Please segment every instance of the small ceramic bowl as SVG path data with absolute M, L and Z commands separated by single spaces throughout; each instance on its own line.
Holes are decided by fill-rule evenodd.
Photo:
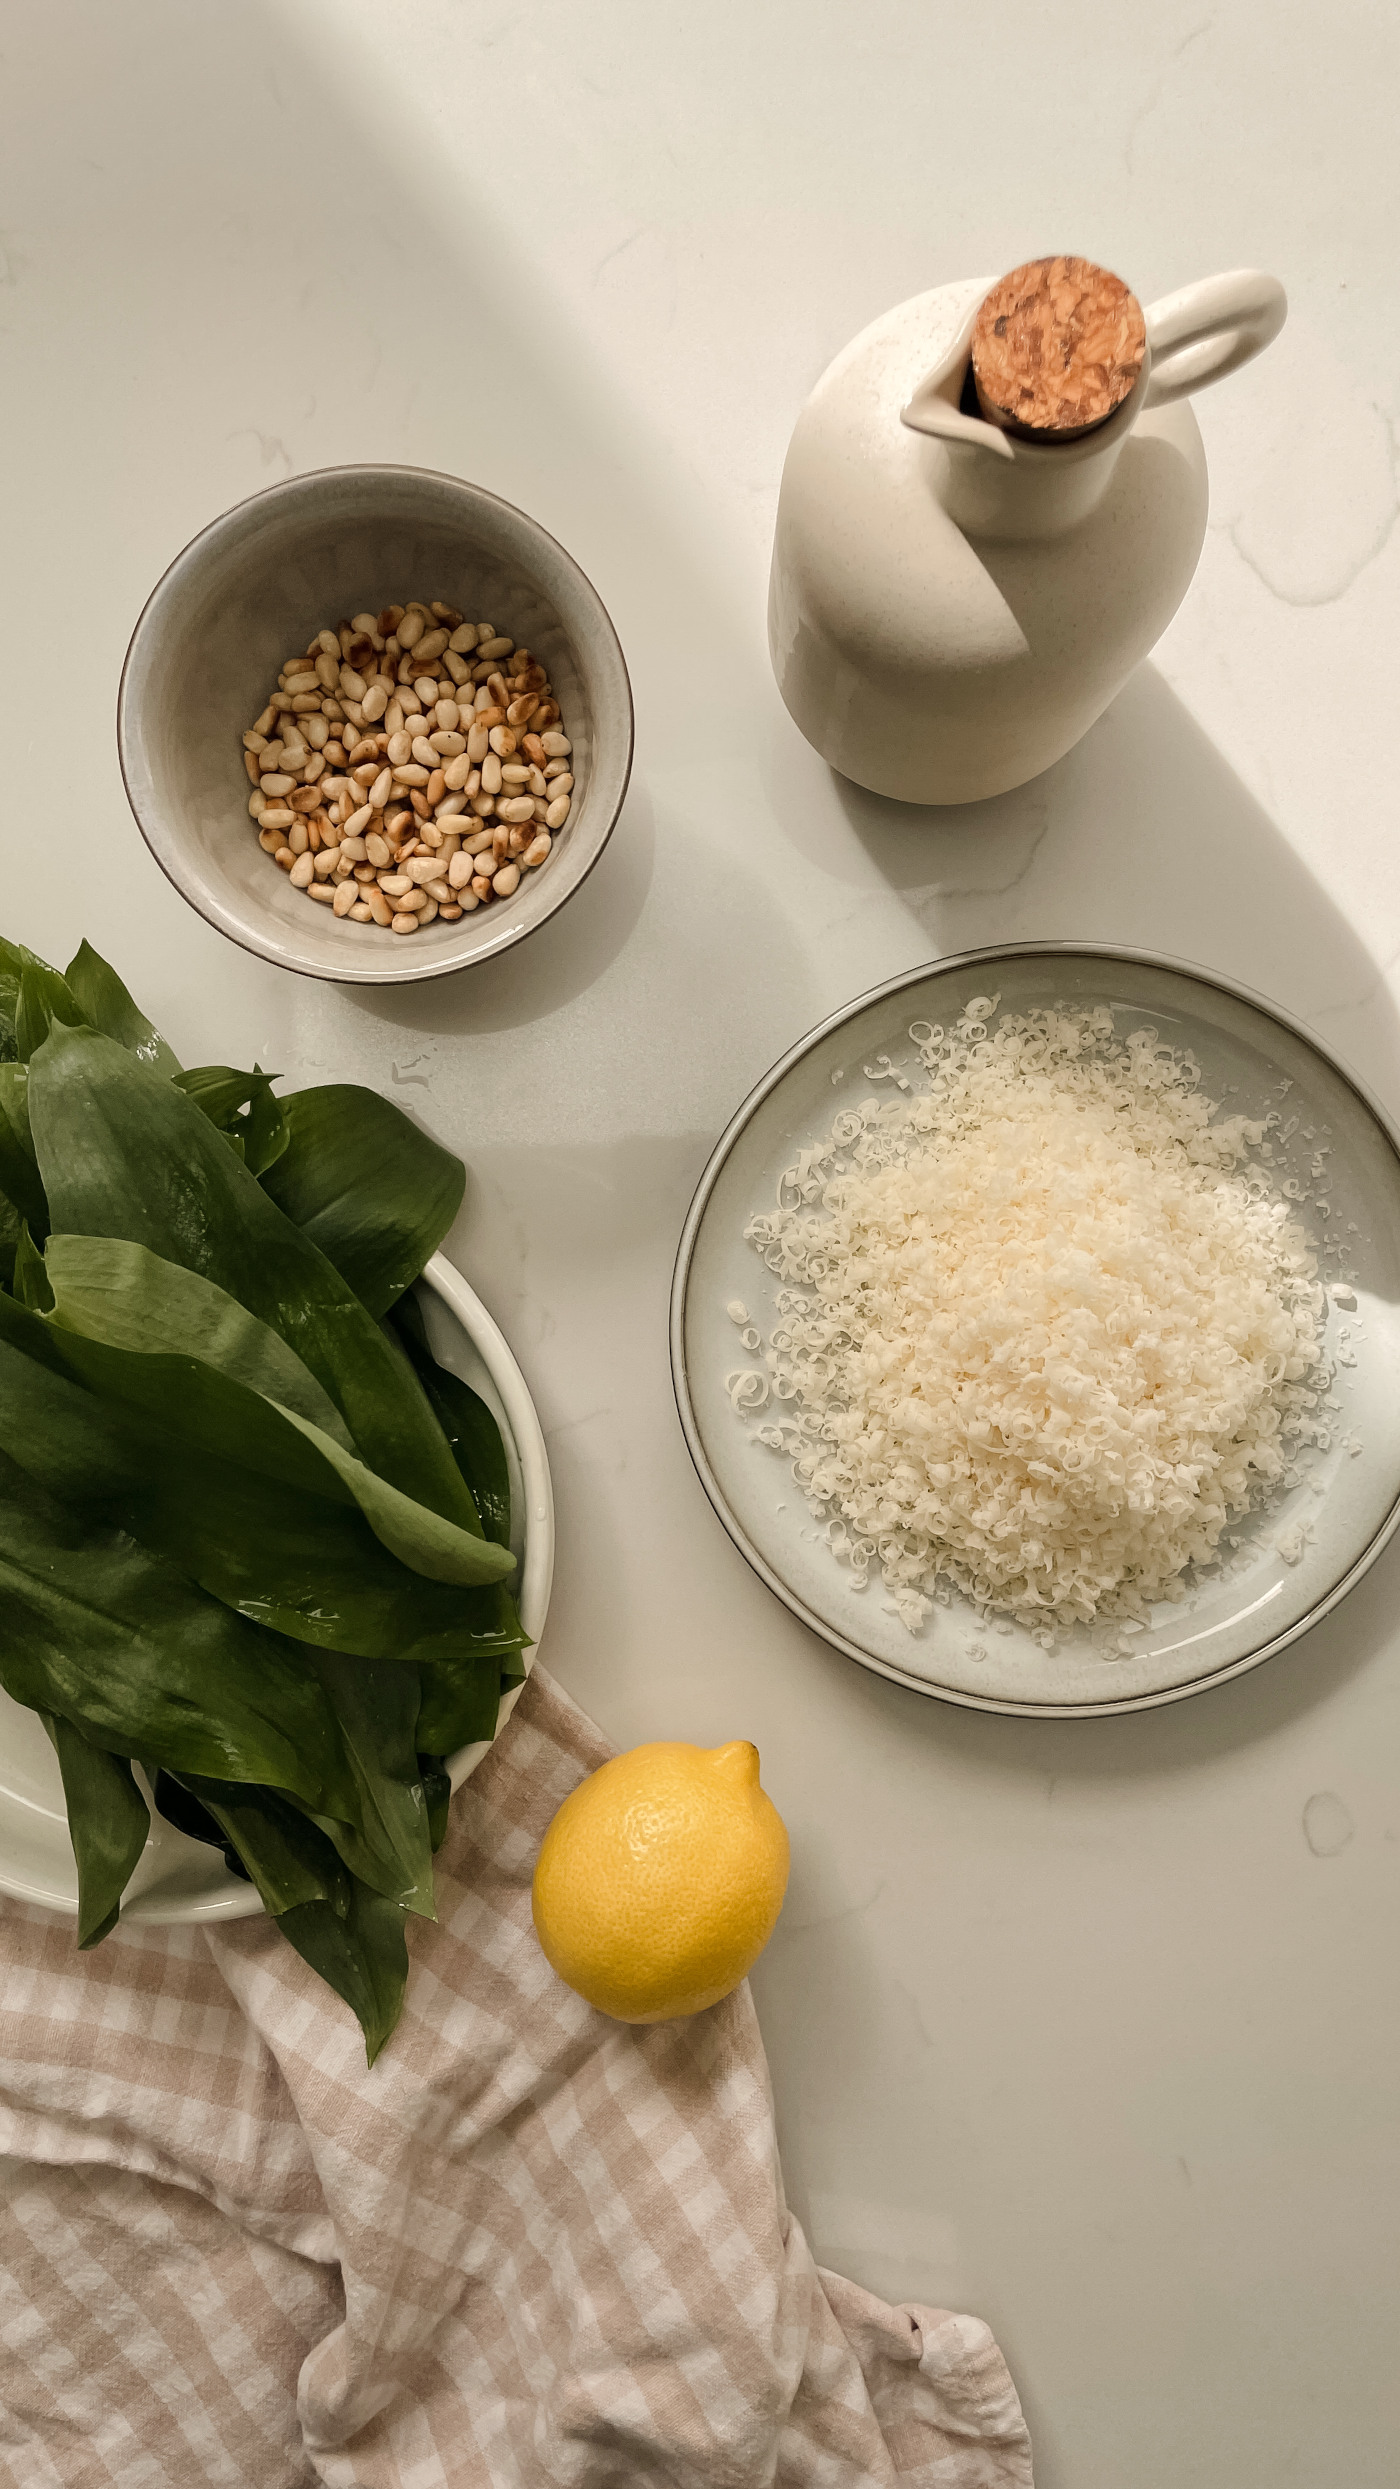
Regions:
M 553 915 L 585 878 L 607 842 L 626 793 L 634 720 L 627 669 L 611 620 L 589 581 L 556 540 L 521 511 L 480 487 L 446 474 L 395 466 L 329 468 L 291 479 L 236 506 L 197 535 L 162 577 L 138 621 L 124 665 L 118 704 L 118 752 L 131 809 L 154 857 L 179 891 L 213 925 L 249 950 L 284 967 L 342 983 L 388 984 L 438 977 L 503 952 Z M 305 647 L 320 626 L 409 597 L 447 601 L 529 647 L 548 669 L 574 751 L 572 813 L 543 868 L 524 874 L 514 896 L 406 937 L 338 919 L 294 889 L 258 845 L 240 739 L 262 709 L 289 654 Z

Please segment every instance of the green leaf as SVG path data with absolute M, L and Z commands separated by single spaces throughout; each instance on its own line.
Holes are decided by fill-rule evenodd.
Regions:
M 352 2009 L 364 2030 L 367 2061 L 371 2065 L 400 2018 L 408 1970 L 404 1911 L 350 1876 L 315 1827 L 267 1792 L 221 1788 L 217 1781 L 193 1779 L 186 1784 L 237 1851 L 280 1931 L 314 1970 Z
M 115 1754 L 148 1758 L 167 1769 L 267 1784 L 290 1792 L 318 1813 L 350 1823 L 359 1804 L 335 1716 L 320 1681 L 306 1670 L 298 1647 L 244 1621 L 202 1591 L 166 1560 L 56 1501 L 4 1454 L 0 1454 L 0 1595 L 5 1603 L 5 1630 L 0 1642 L 0 1682 L 18 1703 L 75 1721 L 92 1742 Z
M 28 1074 L 26 1066 L 12 1061 L 0 1063 L 0 1188 L 40 1241 L 48 1232 L 48 1208 L 30 1128 L 28 1106 Z
M 5 1040 L 3 1051 L 6 1059 L 14 1059 L 17 1051 L 16 1029 L 21 981 L 25 968 L 36 968 L 52 974 L 47 964 L 24 946 L 0 937 L 0 1030 Z
M 235 1382 L 298 1413 L 349 1450 L 350 1435 L 334 1402 L 283 1337 L 204 1276 L 117 1237 L 63 1234 L 49 1237 L 45 1258 L 58 1323 L 66 1329 L 132 1352 L 188 1356 L 215 1368 Z
M 374 1315 L 383 1315 L 419 1273 L 450 1228 L 461 1206 L 466 1178 L 462 1165 L 387 1099 L 356 1086 L 324 1086 L 296 1093 L 282 1102 L 290 1133 L 286 1151 L 264 1180 L 266 1190 L 295 1224 L 310 1236 Z
M 216 1127 L 237 1144 L 251 1173 L 260 1177 L 283 1153 L 288 1145 L 289 1129 L 284 1108 L 273 1092 L 272 1078 L 256 1067 L 251 1073 L 221 1066 L 206 1066 L 175 1075 L 174 1085 L 193 1100 Z
M 316 1973 L 350 2005 L 365 2034 L 367 2064 L 371 2067 L 401 2018 L 408 1973 L 404 1912 L 352 1879 L 349 1907 L 343 1919 L 326 1903 L 314 1902 L 287 1910 L 278 1920 L 279 1928 Z
M 452 1790 L 450 1778 L 443 1758 L 419 1755 L 419 1766 L 428 1817 L 430 1842 L 434 1855 L 441 1846 L 446 1835 Z
M 469 1587 L 502 1578 L 514 1569 L 514 1557 L 482 1536 L 471 1504 L 464 1506 L 470 1528 L 445 1519 L 376 1475 L 346 1447 L 346 1431 L 338 1413 L 284 1339 L 203 1276 L 113 1237 L 51 1237 L 47 1265 L 58 1321 L 64 1327 L 136 1352 L 192 1354 L 270 1401 L 316 1450 L 354 1498 L 376 1536 L 404 1565 L 430 1578 Z
M 14 1024 L 17 1054 L 22 1062 L 28 1062 L 47 1037 L 53 1023 L 77 1027 L 84 1017 L 64 978 L 57 971 L 35 960 L 24 964 L 20 977 Z
M 30 1065 L 29 1117 L 54 1225 L 64 1233 L 122 1237 L 213 1281 L 283 1336 L 340 1407 L 361 1458 L 376 1474 L 443 1517 L 470 1530 L 470 1501 L 454 1461 L 413 1374 L 330 1263 L 281 1211 L 191 1101 L 172 1085 L 152 1079 L 110 1040 L 56 1025 Z
M 314 1663 L 337 1712 L 347 1757 L 358 1784 L 360 1805 L 353 1837 L 346 1826 L 321 1822 L 351 1871 L 374 1890 L 429 1919 L 435 1916 L 427 1806 L 417 1762 L 416 1728 L 421 1698 L 417 1672 L 387 1664 L 340 1667 L 326 1654 L 317 1654 Z
M 149 1767 L 156 1810 L 170 1823 L 188 1836 L 219 1849 L 230 1873 L 243 1881 L 251 1881 L 245 1864 L 222 1829 L 197 1797 L 172 1775 L 157 1767 Z
M 16 1243 L 11 1284 L 15 1298 L 21 1306 L 37 1315 L 46 1315 L 52 1307 L 52 1293 L 43 1256 L 33 1242 L 27 1224 L 21 1223 Z
M 436 1360 L 429 1345 L 422 1310 L 415 1296 L 408 1295 L 395 1309 L 391 1320 L 446 1437 L 488 1537 L 505 1547 L 511 1542 L 511 1507 L 508 1462 L 499 1426 L 488 1405 L 467 1383 Z
M 81 1950 L 99 1943 L 117 1922 L 122 1896 L 150 1833 L 149 1811 L 125 1758 L 92 1745 L 69 1719 L 48 1713 L 40 1714 L 58 1757 L 79 1882 L 78 1941 Z
M 84 940 L 66 972 L 66 982 L 84 1020 L 96 1030 L 120 1044 L 152 1071 L 169 1076 L 180 1073 L 179 1060 L 155 1027 L 139 1009 L 119 976 Z
M 13 1204 L 4 1193 L 0 1190 L 0 1290 L 12 1289 L 16 1255 L 22 1236 L 27 1233 L 24 1223 Z
M 317 1646 L 398 1663 L 509 1658 L 522 1641 L 512 1605 L 502 1591 L 458 1591 L 406 1571 L 373 1536 L 331 1466 L 276 1408 L 209 1368 L 181 1358 L 146 1356 L 80 1338 L 0 1297 L 0 1446 L 50 1494 L 83 1507 L 179 1565 L 213 1595 L 256 1623 Z
M 503 1680 L 500 1664 L 424 1663 L 419 1670 L 422 1692 L 417 1732 L 425 1751 L 447 1755 L 479 1740 L 490 1740 L 496 1731 Z

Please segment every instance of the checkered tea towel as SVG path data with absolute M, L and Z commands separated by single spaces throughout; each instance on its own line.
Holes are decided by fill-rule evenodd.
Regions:
M 1030 2489 L 1030 2445 L 1010 2375 L 985 2324 L 968 2316 L 888 2305 L 818 2267 L 783 2200 L 764 2054 L 747 1989 L 689 2021 L 634 2030 L 597 2015 L 553 1976 L 531 1930 L 530 1884 L 537 1847 L 558 1804 L 609 1749 L 565 1695 L 537 1670 L 499 1744 L 456 1799 L 437 1869 L 439 1923 L 414 1922 L 404 2020 L 369 2072 L 358 2025 L 264 1918 L 207 1929 L 123 1926 L 90 1954 L 76 1952 L 71 1922 L 12 1902 L 0 1906 L 0 2480 L 30 2489 L 517 2489 L 894 2489 Z

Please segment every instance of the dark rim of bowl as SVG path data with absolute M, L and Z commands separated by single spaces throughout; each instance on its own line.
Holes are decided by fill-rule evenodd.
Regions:
M 219 935 L 285 971 L 348 987 L 406 984 L 469 971 L 496 959 L 548 923 L 589 878 L 611 840 L 628 791 L 635 752 L 635 709 L 628 667 L 617 629 L 591 578 L 558 538 L 521 508 L 486 488 L 443 470 L 423 469 L 399 463 L 368 465 L 348 463 L 287 478 L 227 508 L 198 531 L 167 564 L 143 604 L 129 640 L 120 675 L 116 711 L 117 758 L 129 810 L 149 853 L 172 887 Z M 625 747 L 617 796 L 595 851 L 579 877 L 534 922 L 509 931 L 476 958 L 442 960 L 405 958 L 385 973 L 346 973 L 282 957 L 273 947 L 223 922 L 198 894 L 179 880 L 156 848 L 134 798 L 127 766 L 127 687 L 133 656 L 147 619 L 170 579 L 210 536 L 253 507 L 297 492 L 330 476 L 394 477 L 429 480 L 463 488 L 522 522 L 535 537 L 553 547 L 591 597 L 617 663 L 625 699 Z
M 1076 957 L 1161 970 L 1220 992 L 1287 1030 L 1352 1091 L 1400 1161 L 1400 1129 L 1369 1089 L 1303 1021 L 1241 983 L 1196 963 L 1141 949 L 1064 938 L 993 945 L 927 961 L 875 986 L 821 1020 L 781 1056 L 746 1096 L 720 1134 L 697 1184 L 679 1239 L 670 1298 L 669 1340 L 673 1390 L 684 1441 L 703 1490 L 732 1543 L 771 1592 L 814 1634 L 857 1664 L 916 1693 L 965 1708 L 1014 1717 L 1068 1721 L 1157 1709 L 1208 1690 L 1250 1671 L 1298 1640 L 1335 1609 L 1370 1569 L 1400 1526 L 1400 1490 L 1361 1553 L 1302 1619 L 1248 1654 L 1173 1688 L 1096 1703 L 1019 1702 L 976 1695 L 905 1672 L 853 1642 L 811 1609 L 768 1563 L 735 1515 L 709 1462 L 691 1397 L 685 1349 L 685 1316 L 695 1245 L 717 1181 L 733 1147 L 758 1109 L 796 1064 L 831 1034 L 867 1008 L 935 974 L 959 973 L 1013 958 Z

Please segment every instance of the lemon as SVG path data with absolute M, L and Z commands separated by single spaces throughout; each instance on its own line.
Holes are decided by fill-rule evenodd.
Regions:
M 759 1756 L 753 1744 L 738 1740 L 710 1750 L 679 1742 L 649 1743 L 610 1760 L 573 1791 L 554 1816 L 540 1851 L 533 1883 L 533 1918 L 542 1949 L 560 1977 L 601 2011 L 629 2023 L 651 2023 L 700 2011 L 722 1999 L 740 1982 L 768 1940 L 782 1905 L 789 1868 L 789 1841 L 781 1818 L 759 1783 Z

